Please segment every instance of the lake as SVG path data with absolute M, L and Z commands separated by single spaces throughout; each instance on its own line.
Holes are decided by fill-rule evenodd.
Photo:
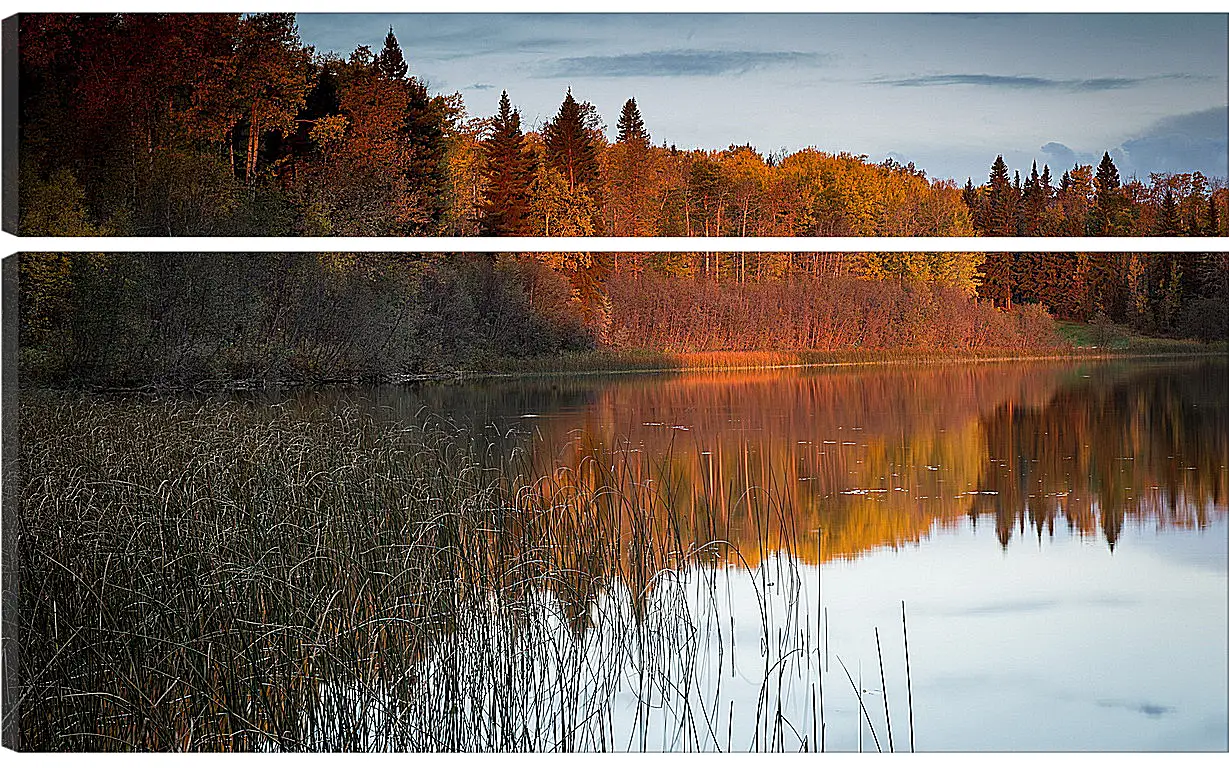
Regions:
M 235 605 L 180 632 L 199 655 L 182 663 L 210 678 L 222 637 L 263 627 L 239 648 L 248 691 L 281 685 L 312 705 L 262 704 L 246 736 L 193 742 L 222 718 L 216 697 L 187 729 L 188 709 L 159 710 L 167 736 L 124 724 L 123 746 L 227 748 L 746 750 L 1225 750 L 1229 644 L 1229 365 L 1213 359 L 949 363 L 574 377 L 543 377 L 195 399 L 99 398 L 22 414 L 38 423 L 29 450 L 25 506 L 85 518 L 81 510 L 48 499 L 67 488 L 113 483 L 115 496 L 90 508 L 151 509 L 156 525 L 116 516 L 117 543 L 148 539 L 150 554 L 125 574 L 93 528 L 75 563 L 111 582 L 155 583 L 178 558 L 150 530 L 175 530 L 170 547 L 208 550 L 195 564 L 256 585 L 240 596 L 228 583 L 180 585 L 185 605 Z M 399 458 L 408 438 L 388 439 L 427 420 L 441 455 L 474 453 L 472 464 Z M 30 739 L 56 747 L 54 723 L 83 720 L 63 679 Z M 27 639 L 113 620 L 64 614 L 38 613 Z M 70 643 L 52 665 L 98 666 L 120 647 L 78 656 Z M 272 673 L 244 653 L 259 641 L 292 672 Z M 66 442 L 67 414 L 98 431 L 94 441 Z M 49 530 L 30 536 L 35 560 L 64 540 Z M 411 553 L 448 556 L 409 580 Z M 122 437 L 124 424 L 165 408 L 180 409 Z M 99 708 L 85 720 L 102 731 L 119 721 Z M 202 435 L 198 451 L 169 444 L 176 435 Z M 167 607 L 160 627 L 141 636 L 173 631 L 177 613 Z M 363 523 L 334 531 L 333 508 Z M 409 465 L 436 484 L 404 485 Z M 231 542 L 218 514 L 249 533 Z M 321 641 L 335 623 L 350 646 Z M 436 510 L 428 522 L 412 523 L 419 507 Z M 296 587 L 266 601 L 269 584 Z

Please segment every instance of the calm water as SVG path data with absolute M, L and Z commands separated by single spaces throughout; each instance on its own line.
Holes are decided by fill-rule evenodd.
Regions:
M 43 748 L 716 750 L 993 750 L 1225 750 L 1229 728 L 1229 364 L 1223 359 L 1158 362 L 901 365 L 722 373 L 488 380 L 474 383 L 249 395 L 249 403 L 45 394 L 25 403 L 24 571 L 34 706 L 23 716 L 30 743 Z M 424 419 L 453 422 L 443 431 L 418 430 Z
M 1221 362 L 909 366 L 606 378 L 537 379 L 375 390 L 362 396 L 394 418 L 409 418 L 423 407 L 470 426 L 537 470 L 562 472 L 582 484 L 594 475 L 585 462 L 611 469 L 603 482 L 637 483 L 650 475 L 673 488 L 669 527 L 697 545 L 729 540 L 742 555 L 706 567 L 722 572 L 721 589 L 687 588 L 688 574 L 678 574 L 680 598 L 705 607 L 731 647 L 697 651 L 699 698 L 714 715 L 709 732 L 683 737 L 670 721 L 668 695 L 656 715 L 643 713 L 643 696 L 630 690 L 616 708 L 611 741 L 634 749 L 796 746 L 815 729 L 814 684 L 822 668 L 826 749 L 889 748 L 875 633 L 879 631 L 895 749 L 909 748 L 907 689 L 900 602 L 907 603 L 914 737 L 918 750 L 1224 750 L 1227 745 L 1227 551 L 1229 547 L 1229 369 Z M 734 502 L 749 492 L 767 494 L 790 519 L 754 520 Z M 758 734 L 738 714 L 773 696 L 783 721 Z M 619 597 L 615 588 L 591 597 L 590 615 L 601 617 Z M 861 677 L 869 724 L 860 719 L 853 681 Z M 798 649 L 778 668 L 765 671 L 777 651 Z

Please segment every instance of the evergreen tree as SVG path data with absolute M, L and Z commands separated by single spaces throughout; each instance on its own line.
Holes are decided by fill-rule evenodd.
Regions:
M 448 124 L 447 106 L 442 96 L 431 97 L 425 85 L 414 76 L 403 81 L 407 98 L 401 130 L 410 149 L 410 154 L 405 166 L 406 178 L 422 193 L 423 203 L 434 228 L 443 220 L 447 205 L 447 167 L 445 159 L 447 148 L 445 129 Z
M 1121 198 L 1119 173 L 1110 155 L 1105 151 L 1094 177 L 1096 203 L 1091 215 L 1089 234 L 1096 236 L 1109 235 L 1113 233 L 1115 228 L 1115 214 L 1120 206 Z
M 1042 234 L 1042 215 L 1047 201 L 1048 195 L 1044 188 L 1041 176 L 1038 174 L 1035 159 L 1032 164 L 1030 175 L 1024 182 L 1023 203 L 1023 214 L 1020 218 L 1019 234 L 1023 236 L 1038 236 Z
M 377 56 L 375 62 L 377 68 L 383 76 L 391 80 L 403 80 L 408 72 L 408 66 L 404 59 L 401 49 L 391 26 L 385 38 L 383 48 Z
M 962 191 L 962 198 L 969 212 L 970 219 L 976 231 L 983 234 L 985 230 L 984 213 L 978 195 L 978 189 L 973 186 L 971 178 L 968 178 L 965 186 Z
M 650 136 L 646 130 L 639 110 L 634 98 L 630 98 L 624 103 L 617 125 L 618 131 L 617 142 L 624 143 L 635 141 L 641 142 L 646 145 L 650 143 Z
M 512 109 L 506 90 L 501 95 L 498 112 L 492 123 L 492 133 L 484 143 L 485 173 L 486 182 L 482 211 L 482 230 L 484 235 L 523 235 L 528 233 L 531 202 L 529 191 L 536 171 L 532 157 L 527 150 L 521 129 L 519 113 Z
M 989 197 L 987 204 L 986 224 L 989 236 L 1015 236 L 1015 215 L 1016 193 L 1012 186 L 1004 159 L 999 155 L 992 166 L 989 181 Z
M 978 295 L 993 302 L 998 306 L 1010 310 L 1013 300 L 1016 253 L 987 253 L 979 269 Z
M 1209 195 L 1207 214 L 1205 225 L 1204 235 L 1210 237 L 1219 236 L 1219 232 L 1218 211 L 1215 200 L 1215 195 Z
M 546 125 L 543 132 L 547 161 L 567 182 L 569 191 L 574 191 L 581 186 L 586 187 L 592 195 L 597 192 L 599 180 L 599 169 L 597 159 L 597 148 L 593 133 L 596 127 L 591 124 L 591 107 L 587 110 L 574 99 L 569 88 L 555 118 Z
M 1098 195 L 1112 193 L 1120 188 L 1121 184 L 1118 170 L 1108 152 L 1104 152 L 1095 176 Z
M 1155 228 L 1155 235 L 1169 237 L 1181 235 L 1180 219 L 1172 190 L 1167 188 L 1163 197 Z

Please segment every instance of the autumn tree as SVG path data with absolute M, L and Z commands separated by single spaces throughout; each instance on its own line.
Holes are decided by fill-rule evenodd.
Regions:
M 294 129 L 296 116 L 305 104 L 305 98 L 310 88 L 307 52 L 299 42 L 293 13 L 257 13 L 244 16 L 240 24 L 236 53 L 235 105 L 239 121 L 235 126 L 246 133 L 242 178 L 250 185 L 255 181 L 262 137 L 270 131 L 288 132 Z
M 441 224 L 441 233 L 450 236 L 470 236 L 482 234 L 483 196 L 485 181 L 483 165 L 483 139 L 491 131 L 492 118 L 470 117 L 459 92 L 445 98 L 447 113 L 443 166 L 446 170 L 446 201 L 444 218 Z
M 598 154 L 603 193 L 601 201 L 603 230 L 610 236 L 651 236 L 657 234 L 658 213 L 664 188 L 665 165 L 664 150 L 652 146 L 635 100 L 630 98 L 624 106 L 618 122 L 618 140 Z

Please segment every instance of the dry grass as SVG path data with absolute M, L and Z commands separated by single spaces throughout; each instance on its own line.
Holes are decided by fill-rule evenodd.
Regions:
M 387 415 L 338 406 L 310 411 L 229 401 L 126 400 L 32 393 L 21 406 L 23 484 L 20 523 L 23 748 L 39 750 L 710 750 L 817 749 L 823 743 L 820 625 L 788 543 L 813 534 L 788 528 L 793 519 L 772 487 L 743 495 L 725 513 L 753 518 L 777 553 L 743 570 L 723 566 L 741 559 L 716 526 L 703 546 L 672 525 L 669 462 L 640 478 L 595 461 L 571 471 L 496 460 L 494 447 L 438 422 L 401 424 Z M 732 689 L 737 635 L 759 637 L 761 668 L 737 670 L 760 690 L 754 701 Z M 736 626 L 731 593 L 753 593 L 755 627 Z

